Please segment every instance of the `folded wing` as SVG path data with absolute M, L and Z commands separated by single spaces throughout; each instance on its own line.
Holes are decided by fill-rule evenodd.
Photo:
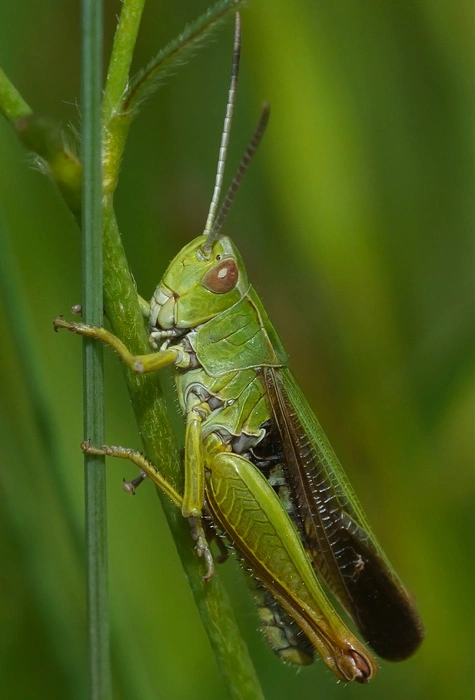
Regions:
M 414 653 L 424 637 L 424 628 L 408 593 L 387 560 L 371 530 L 360 504 L 328 440 L 289 370 L 269 367 L 264 370 L 265 379 L 273 414 L 281 436 L 288 471 L 287 476 L 293 497 L 304 542 L 315 569 L 354 621 L 364 638 L 380 657 L 395 661 L 402 660 Z

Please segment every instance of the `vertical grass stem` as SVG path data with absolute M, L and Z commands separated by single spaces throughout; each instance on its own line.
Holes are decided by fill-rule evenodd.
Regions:
M 82 210 L 82 297 L 84 322 L 94 325 L 102 325 L 103 307 L 102 244 L 102 174 L 101 151 L 102 45 L 102 0 L 82 0 L 82 74 L 81 97 L 83 113 L 82 126 L 83 195 Z M 85 456 L 85 508 L 87 564 L 87 603 L 89 646 L 89 679 L 91 700 L 106 700 L 111 697 L 109 634 L 106 503 L 105 464 L 102 458 Z M 94 444 L 104 444 L 103 348 L 99 344 L 84 339 L 84 436 Z

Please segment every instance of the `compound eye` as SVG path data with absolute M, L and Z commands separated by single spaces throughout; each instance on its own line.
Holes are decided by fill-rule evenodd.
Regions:
M 236 285 L 238 280 L 239 274 L 236 262 L 233 258 L 224 258 L 217 263 L 205 273 L 201 281 L 203 286 L 210 291 L 218 294 L 222 294 L 231 291 Z

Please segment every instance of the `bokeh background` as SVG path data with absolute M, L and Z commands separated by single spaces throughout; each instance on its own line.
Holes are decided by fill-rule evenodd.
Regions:
M 427 639 L 414 658 L 402 664 L 381 663 L 380 673 L 368 687 L 338 685 L 321 663 L 300 672 L 281 665 L 264 644 L 243 578 L 232 560 L 221 567 L 267 698 L 411 698 L 416 700 L 471 697 L 474 689 L 473 468 L 474 464 L 473 115 L 473 8 L 470 2 L 399 1 L 251 0 L 243 15 L 242 67 L 229 161 L 229 176 L 240 158 L 265 98 L 272 103 L 269 129 L 229 216 L 225 229 L 239 244 L 250 274 L 288 350 L 296 374 L 340 456 L 388 554 L 415 597 L 427 628 Z M 51 184 L 33 169 L 7 122 L 0 121 L 0 203 L 10 236 L 0 255 L 12 254 L 1 280 L 15 283 L 15 297 L 0 299 L 0 693 L 5 698 L 83 699 L 87 692 L 84 569 L 82 550 L 83 506 L 81 372 L 81 343 L 74 336 L 53 334 L 51 319 L 80 301 L 80 241 L 74 222 Z M 129 261 L 142 296 L 149 298 L 168 261 L 183 244 L 202 231 L 210 198 L 227 90 L 233 28 L 230 21 L 204 49 L 172 76 L 147 105 L 132 128 L 115 203 Z M 108 465 L 110 579 L 114 697 L 120 700 L 227 698 L 153 489 L 144 486 L 134 500 L 123 495 L 120 479 L 134 474 L 126 464 Z M 80 7 L 71 0 L 20 1 L 0 4 L 0 64 L 36 112 L 78 128 Z M 208 6 L 206 1 L 148 2 L 136 52 L 136 69 Z M 118 360 L 107 352 L 107 441 L 140 448 Z M 120 3 L 106 2 L 106 43 L 108 52 Z

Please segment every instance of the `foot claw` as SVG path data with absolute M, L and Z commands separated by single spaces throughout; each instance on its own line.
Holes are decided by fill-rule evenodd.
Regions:
M 58 315 L 53 321 L 53 327 L 55 332 L 58 332 L 59 328 L 63 326 L 64 320 L 63 321 L 64 317 L 62 315 Z
M 190 524 L 192 537 L 196 544 L 196 549 L 199 556 L 204 558 L 206 565 L 206 574 L 202 577 L 204 582 L 208 582 L 213 577 L 215 570 L 213 557 L 202 526 L 201 518 L 189 517 L 188 519 Z
M 144 472 L 141 472 L 139 476 L 134 479 L 130 481 L 123 479 L 123 489 L 128 493 L 135 495 L 137 487 L 148 477 Z

